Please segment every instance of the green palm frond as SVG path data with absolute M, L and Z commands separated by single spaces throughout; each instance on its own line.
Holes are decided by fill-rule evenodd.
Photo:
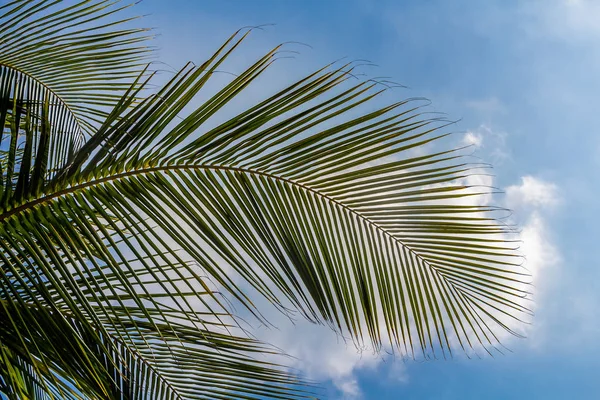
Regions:
M 0 75 L 3 135 L 2 152 L 3 199 L 0 214 L 0 350 L 0 392 L 11 398 L 223 398 L 308 398 L 314 389 L 272 360 L 280 351 L 247 336 L 229 302 L 243 305 L 256 319 L 264 320 L 252 292 L 286 312 L 290 304 L 305 317 L 379 350 L 388 344 L 410 357 L 450 356 L 455 349 L 495 348 L 505 331 L 515 334 L 512 322 L 530 313 L 524 303 L 527 281 L 508 228 L 494 218 L 499 209 L 467 200 L 489 191 L 462 183 L 480 167 L 469 163 L 459 148 L 425 154 L 414 151 L 432 143 L 444 143 L 446 122 L 428 118 L 418 101 L 409 99 L 367 112 L 362 110 L 385 91 L 376 81 L 355 81 L 352 64 L 323 67 L 218 125 L 210 124 L 276 61 L 280 45 L 263 56 L 189 113 L 181 115 L 249 33 L 236 32 L 203 65 L 187 65 L 156 93 L 140 98 L 151 77 L 141 65 L 146 54 L 142 30 L 105 31 L 121 21 L 103 22 L 121 7 L 106 1 L 83 2 L 54 10 L 52 1 L 14 1 L 4 6 L 0 34 Z M 57 60 L 51 69 L 40 66 Z
M 3 6 L 0 18 L 0 126 L 2 130 L 2 150 L 8 153 L 9 162 L 2 172 L 4 178 L 2 200 L 4 205 L 35 193 L 42 184 L 42 176 L 52 176 L 56 170 L 65 165 L 85 140 L 106 118 L 116 103 L 146 65 L 150 49 L 142 43 L 149 37 L 146 29 L 117 29 L 133 18 L 119 19 L 112 16 L 128 6 L 113 0 L 78 1 L 65 8 L 60 1 L 44 1 L 13 1 Z M 25 189 L 31 189 L 34 193 L 27 193 Z

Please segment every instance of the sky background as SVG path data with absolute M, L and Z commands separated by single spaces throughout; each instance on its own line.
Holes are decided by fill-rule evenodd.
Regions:
M 472 144 L 478 157 L 494 164 L 493 176 L 488 183 L 505 191 L 493 198 L 493 203 L 514 209 L 513 221 L 522 227 L 523 251 L 535 282 L 535 317 L 525 340 L 510 340 L 506 343 L 513 353 L 470 360 L 461 355 L 449 360 L 419 362 L 373 356 L 368 352 L 359 353 L 350 345 L 345 345 L 325 328 L 299 323 L 296 327 L 281 319 L 279 331 L 265 333 L 266 337 L 300 359 L 295 365 L 309 376 L 325 382 L 326 391 L 331 399 L 463 399 L 600 398 L 600 346 L 597 341 L 600 336 L 600 270 L 597 265 L 600 213 L 598 170 L 600 166 L 600 138 L 597 127 L 600 81 L 600 2 L 579 0 L 509 1 L 435 1 L 305 0 L 255 1 L 145 0 L 136 7 L 136 13 L 149 14 L 143 23 L 158 28 L 159 59 L 167 64 L 166 69 L 179 68 L 187 61 L 201 62 L 233 32 L 243 26 L 276 23 L 254 34 L 233 59 L 245 66 L 279 42 L 300 41 L 313 47 L 291 44 L 286 48 L 301 52 L 292 59 L 282 61 L 259 86 L 248 93 L 247 102 L 261 97 L 261 90 L 269 91 L 341 57 L 369 60 L 379 66 L 362 69 L 370 76 L 386 76 L 409 87 L 392 91 L 391 100 L 424 95 L 433 102 L 428 110 L 444 112 L 458 121 L 454 126 L 456 144 Z

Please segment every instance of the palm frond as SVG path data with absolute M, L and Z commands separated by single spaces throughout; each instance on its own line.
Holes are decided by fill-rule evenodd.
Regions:
M 490 318 L 505 327 L 487 308 L 507 305 L 525 313 L 519 301 L 525 292 L 513 286 L 523 280 L 515 250 L 501 239 L 508 230 L 488 215 L 493 208 L 467 205 L 445 205 L 454 200 L 475 194 L 454 181 L 469 174 L 470 166 L 453 150 L 422 156 L 406 156 L 410 150 L 444 137 L 435 121 L 421 119 L 417 108 L 406 100 L 323 130 L 317 126 L 348 111 L 377 95 L 374 83 L 361 82 L 329 98 L 314 102 L 302 112 L 292 112 L 348 79 L 346 67 L 319 71 L 212 130 L 199 133 L 203 123 L 263 72 L 278 50 L 269 53 L 169 131 L 163 130 L 201 87 L 230 50 L 221 48 L 222 54 L 200 67 L 183 69 L 159 94 L 135 108 L 101 133 L 104 145 L 92 151 L 82 148 L 60 184 L 69 188 L 36 201 L 38 206 L 67 197 L 95 203 L 94 209 L 107 208 L 124 220 L 140 213 L 149 217 L 239 300 L 245 298 L 218 264 L 223 260 L 275 303 L 273 284 L 311 318 L 324 321 L 359 338 L 366 334 L 378 345 L 381 322 L 396 343 L 425 352 L 437 346 L 449 350 L 448 329 L 462 341 L 468 341 L 467 329 L 456 324 L 458 318 L 468 323 L 480 343 L 493 344 L 494 332 L 488 324 Z M 287 112 L 289 116 L 267 127 L 269 122 Z M 8 213 L 13 214 L 31 207 L 26 204 Z M 138 222 L 134 219 L 129 228 L 135 231 Z M 184 223 L 191 231 L 178 229 Z M 232 38 L 231 48 L 239 44 Z
M 307 398 L 309 393 L 298 387 L 300 383 L 292 378 L 276 364 L 261 362 L 252 358 L 251 354 L 274 354 L 276 350 L 251 339 L 205 330 L 194 329 L 186 325 L 160 324 L 130 320 L 131 314 L 135 315 L 135 307 L 126 310 L 115 307 L 113 318 L 118 319 L 121 312 L 123 321 L 119 329 L 131 331 L 127 343 L 119 340 L 120 332 L 99 337 L 89 335 L 88 329 L 80 320 L 39 309 L 21 310 L 21 313 L 32 313 L 37 319 L 37 327 L 6 324 L 9 315 L 4 311 L 0 316 L 4 328 L 1 337 L 5 353 L 19 360 L 5 358 L 0 365 L 7 395 L 25 398 L 93 398 L 97 396 L 122 399 L 203 398 L 221 398 L 226 399 L 253 398 L 257 395 L 274 394 L 273 398 Z M 35 343 L 36 349 L 32 351 L 24 346 L 22 338 L 28 343 Z M 20 379 L 24 385 L 15 385 L 15 379 Z M 7 371 L 16 366 L 18 371 Z M 6 311 L 16 311 L 5 306 Z M 155 321 L 161 318 L 157 312 Z M 182 378 L 182 371 L 186 371 L 186 376 Z
M 24 54 L 77 37 L 76 56 L 63 75 L 50 68 L 47 76 L 35 75 L 35 60 L 27 72 L 0 66 L 3 89 L 2 123 L 10 140 L 3 152 L 4 195 L 0 215 L 0 322 L 0 391 L 11 397 L 62 398 L 310 398 L 312 389 L 269 356 L 280 352 L 246 335 L 239 318 L 234 317 L 230 301 L 243 305 L 254 317 L 264 320 L 251 292 L 255 292 L 286 313 L 290 304 L 312 322 L 326 324 L 343 335 L 349 334 L 359 346 L 368 341 L 377 351 L 388 343 L 403 354 L 419 357 L 450 356 L 455 349 L 494 348 L 500 343 L 502 331 L 516 334 L 512 324 L 530 313 L 525 304 L 527 275 L 522 269 L 510 228 L 496 221 L 499 208 L 468 201 L 489 191 L 463 183 L 481 166 L 471 164 L 460 149 L 442 149 L 426 154 L 414 151 L 428 145 L 445 143 L 447 122 L 427 117 L 417 99 L 407 99 L 367 112 L 363 108 L 387 90 L 374 81 L 355 81 L 353 64 L 325 66 L 216 126 L 209 125 L 251 85 L 257 83 L 277 58 L 281 45 L 265 54 L 187 115 L 180 115 L 249 34 L 234 33 L 207 61 L 197 67 L 189 63 L 155 94 L 137 100 L 150 79 L 145 69 L 131 76 L 144 54 L 137 46 L 140 31 L 126 30 L 98 35 L 77 28 L 87 19 L 102 21 L 109 1 L 83 2 L 38 18 L 39 12 L 55 4 L 49 1 L 14 1 L 4 7 L 4 20 L 16 21 L 0 28 L 7 50 L 17 45 L 16 35 L 23 33 L 19 21 L 33 20 L 30 35 L 9 59 L 26 62 Z M 102 70 L 117 68 L 123 82 L 89 91 L 84 83 Z M 82 143 L 69 139 L 57 148 L 47 144 L 70 125 L 89 135 Z M 59 104 L 69 122 L 55 119 L 51 110 Z M 106 63 L 97 69 L 90 61 L 98 51 Z M 38 93 L 27 95 L 19 82 L 26 80 Z M 111 105 L 100 114 L 87 111 Z M 64 84 L 39 86 L 54 79 Z M 100 51 L 113 43 L 119 50 Z
M 7 3 L 0 18 L 0 105 L 1 149 L 6 152 L 9 161 L 2 171 L 2 203 L 5 207 L 11 203 L 36 194 L 47 179 L 67 163 L 84 141 L 105 119 L 121 96 L 130 88 L 132 83 L 146 64 L 150 49 L 142 43 L 149 37 L 146 29 L 117 29 L 132 18 L 121 19 L 112 17 L 128 6 L 112 0 L 77 1 L 66 8 L 60 1 L 15 1 Z

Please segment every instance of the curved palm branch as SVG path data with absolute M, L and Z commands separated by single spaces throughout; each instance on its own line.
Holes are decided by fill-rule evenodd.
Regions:
M 115 19 L 110 17 L 128 6 L 118 6 L 114 0 L 76 2 L 68 7 L 57 7 L 58 1 L 14 1 L 2 6 L 0 37 L 0 124 L 3 128 L 2 137 L 2 150 L 7 162 L 3 171 L 5 180 L 2 203 L 7 206 L 13 196 L 17 199 L 31 195 L 25 189 L 37 191 L 42 183 L 42 176 L 50 176 L 65 164 L 84 141 L 107 117 L 117 101 L 130 86 L 146 63 L 150 49 L 140 43 L 149 37 L 144 29 L 114 29 L 133 18 Z M 16 165 L 23 167 L 15 172 Z
M 514 333 L 511 322 L 529 313 L 522 300 L 527 294 L 514 243 L 506 238 L 511 230 L 494 219 L 499 208 L 460 201 L 485 192 L 460 183 L 478 167 L 467 162 L 458 148 L 422 155 L 413 150 L 444 137 L 444 122 L 427 118 L 416 100 L 405 100 L 366 113 L 360 108 L 386 90 L 372 80 L 353 83 L 352 64 L 322 68 L 214 127 L 208 124 L 276 61 L 280 46 L 270 51 L 186 116 L 180 115 L 249 33 L 236 32 L 201 66 L 186 66 L 155 94 L 141 98 L 139 94 L 151 78 L 141 67 L 147 50 L 138 43 L 146 37 L 141 29 L 109 30 L 128 19 L 104 22 L 123 7 L 108 1 L 84 1 L 65 8 L 55 7 L 55 1 L 13 1 L 4 6 L 0 34 L 0 88 L 1 102 L 3 203 L 0 213 L 0 351 L 0 392 L 11 398 L 304 398 L 313 396 L 311 386 L 265 355 L 280 352 L 246 335 L 228 302 L 240 303 L 257 318 L 264 319 L 249 292 L 255 292 L 286 313 L 290 304 L 312 322 L 322 323 L 360 343 L 367 340 L 378 350 L 389 343 L 405 355 L 451 355 L 454 348 L 495 348 L 503 331 Z

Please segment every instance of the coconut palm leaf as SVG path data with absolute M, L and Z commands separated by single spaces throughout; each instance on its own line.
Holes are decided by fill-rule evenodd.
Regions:
M 10 2 L 3 6 L 0 18 L 0 88 L 2 95 L 0 102 L 0 125 L 2 129 L 2 150 L 8 152 L 10 161 L 4 170 L 3 204 L 9 204 L 13 196 L 16 200 L 31 195 L 26 190 L 39 190 L 42 175 L 50 176 L 68 161 L 74 152 L 93 131 L 98 124 L 103 122 L 115 103 L 130 86 L 147 62 L 149 49 L 141 43 L 148 38 L 145 29 L 118 29 L 122 24 L 132 18 L 111 18 L 129 5 L 120 6 L 114 1 L 78 1 L 67 7 L 59 5 L 60 1 L 47 1 L 20 1 Z M 22 155 L 14 154 L 20 150 Z
M 219 398 L 304 398 L 312 396 L 312 388 L 272 358 L 281 352 L 248 336 L 233 311 L 231 301 L 264 322 L 256 298 L 263 298 L 287 314 L 290 306 L 314 323 L 323 323 L 361 345 L 368 341 L 377 351 L 387 345 L 412 357 L 450 356 L 454 349 L 495 348 L 505 332 L 530 311 L 524 305 L 526 273 L 522 272 L 510 229 L 496 221 L 497 208 L 469 201 L 489 189 L 470 187 L 463 182 L 481 166 L 470 164 L 459 148 L 424 153 L 415 151 L 428 144 L 444 143 L 446 122 L 429 118 L 417 100 L 408 99 L 366 112 L 365 107 L 387 89 L 377 82 L 355 80 L 353 64 L 325 66 L 219 124 L 211 122 L 228 112 L 250 84 L 257 83 L 279 56 L 281 45 L 270 51 L 190 112 L 184 112 L 250 32 L 236 32 L 202 65 L 188 64 L 152 95 L 140 96 L 153 77 L 141 65 L 146 54 L 143 31 L 132 29 L 110 30 L 128 19 L 109 19 L 123 7 L 108 1 L 85 1 L 61 8 L 52 1 L 12 1 L 2 8 L 0 71 L 3 167 L 3 200 L 0 215 L 0 322 L 0 391 L 10 398 L 120 398 L 124 399 Z

